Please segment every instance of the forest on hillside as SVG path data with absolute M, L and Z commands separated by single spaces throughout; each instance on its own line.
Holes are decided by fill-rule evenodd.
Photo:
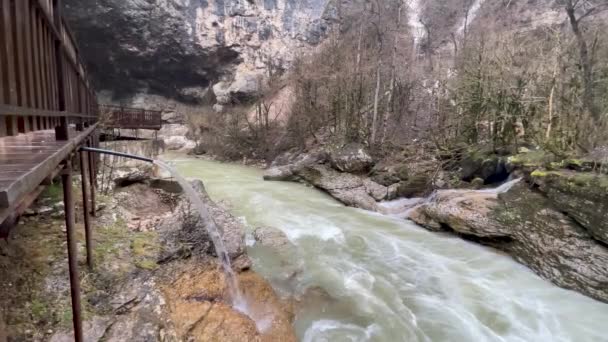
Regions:
M 473 0 L 451 1 L 436 1 L 418 9 L 416 13 L 406 3 L 389 0 L 374 0 L 360 6 L 338 7 L 339 22 L 328 34 L 328 39 L 313 52 L 298 59 L 290 72 L 268 64 L 268 75 L 253 111 L 235 110 L 226 117 L 211 116 L 205 119 L 205 132 L 201 141 L 205 150 L 222 149 L 219 154 L 240 156 L 244 153 L 270 160 L 284 150 L 313 143 L 328 144 L 363 143 L 382 156 L 394 148 L 414 143 L 427 146 L 429 151 L 440 153 L 464 146 L 483 145 L 497 152 L 516 153 L 520 147 L 546 150 L 559 155 L 589 153 L 607 143 L 608 87 L 608 43 L 606 13 L 608 3 L 604 0 L 572 0 L 544 1 L 544 10 L 555 15 L 538 18 L 526 11 L 526 5 L 511 1 L 488 2 L 480 9 Z M 276 94 L 286 87 L 291 89 L 294 98 L 286 121 L 278 118 Z

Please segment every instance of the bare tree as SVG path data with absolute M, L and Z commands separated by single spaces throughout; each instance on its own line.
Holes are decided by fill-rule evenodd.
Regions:
M 589 48 L 581 26 L 582 20 L 586 18 L 599 13 L 608 9 L 608 0 L 562 0 L 564 4 L 571 28 L 575 36 L 578 45 L 580 62 L 583 74 L 584 91 L 583 98 L 583 104 L 585 108 L 596 122 L 600 120 L 600 113 L 598 109 L 595 105 L 593 89 L 593 67 L 592 56 L 590 56 Z

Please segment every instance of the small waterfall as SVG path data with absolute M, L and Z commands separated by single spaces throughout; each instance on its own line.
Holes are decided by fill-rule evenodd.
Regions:
M 477 16 L 479 11 L 485 0 L 475 0 L 471 7 L 469 9 L 468 15 L 464 18 L 459 26 L 456 31 L 456 34 L 461 36 L 464 34 L 465 30 Z
M 387 215 L 407 219 L 413 210 L 427 203 L 434 201 L 437 197 L 439 191 L 434 191 L 431 195 L 425 198 L 403 198 L 391 201 L 383 202 L 379 204 L 380 209 L 380 213 Z M 522 180 L 522 178 L 518 178 L 506 182 L 496 188 L 476 190 L 459 190 L 461 191 L 465 191 L 488 194 L 493 194 L 497 195 L 508 192 L 511 188 Z M 458 190 L 444 190 L 447 191 L 460 191 Z
M 410 26 L 414 40 L 414 50 L 416 55 L 418 54 L 418 50 L 420 43 L 425 36 L 425 30 L 421 20 L 422 13 L 422 9 L 421 0 L 409 0 L 408 3 L 410 11 L 408 11 L 408 25 Z
M 425 198 L 402 198 L 398 199 L 379 203 L 380 211 L 383 214 L 400 218 L 404 219 L 408 218 L 410 212 L 421 204 L 427 201 Z
M 477 190 L 476 191 L 480 193 L 484 193 L 497 194 L 495 195 L 502 194 L 508 192 L 511 188 L 522 180 L 522 178 L 518 178 L 506 182 L 496 188 L 491 189 L 487 189 Z
M 181 186 L 184 192 L 201 217 L 210 236 L 221 263 L 225 275 L 231 301 L 234 308 L 244 313 L 247 313 L 247 304 L 240 290 L 237 278 L 231 266 L 231 261 L 223 241 L 222 236 L 215 222 L 211 216 L 206 206 L 199 195 L 188 181 L 177 172 L 174 168 L 159 160 L 155 160 L 154 164 L 169 172 L 172 176 Z

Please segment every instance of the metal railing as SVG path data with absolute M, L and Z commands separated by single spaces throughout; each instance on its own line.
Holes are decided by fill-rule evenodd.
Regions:
M 57 128 L 57 139 L 66 140 L 69 124 L 76 124 L 79 128 L 98 121 L 98 111 L 95 94 L 87 77 L 86 69 L 80 58 L 77 45 L 61 13 L 61 0 L 0 0 L 0 136 L 11 136 L 32 131 Z
M 99 106 L 99 110 L 103 118 L 101 124 L 103 128 L 141 129 L 160 130 L 162 126 L 162 112 L 158 111 L 124 107 L 120 106 L 104 105 Z

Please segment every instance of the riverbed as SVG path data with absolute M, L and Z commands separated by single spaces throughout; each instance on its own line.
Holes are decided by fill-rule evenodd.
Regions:
M 302 184 L 263 181 L 261 170 L 243 166 L 174 156 L 168 158 L 185 177 L 202 179 L 213 200 L 229 202 L 234 214 L 244 220 L 251 231 L 258 226 L 271 226 L 282 230 L 296 247 L 292 252 L 292 267 L 298 268 L 295 277 L 285 278 L 285 264 L 249 239 L 249 252 L 254 262 L 254 269 L 268 279 L 279 293 L 302 296 L 303 302 L 296 316 L 295 329 L 300 341 L 388 341 L 608 341 L 605 329 L 608 318 L 608 304 L 598 302 L 572 291 L 561 289 L 544 280 L 503 254 L 449 235 L 428 232 L 409 221 L 343 206 L 325 194 Z

